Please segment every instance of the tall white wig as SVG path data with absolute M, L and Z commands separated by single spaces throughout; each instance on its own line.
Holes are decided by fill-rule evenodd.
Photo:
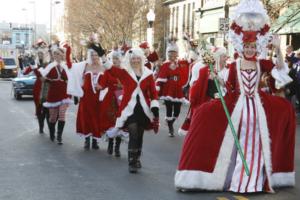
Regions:
M 88 49 L 87 52 L 87 57 L 86 61 L 88 64 L 92 64 L 92 53 L 96 53 L 99 57 L 99 63 L 102 63 L 102 59 L 101 58 L 94 49 Z

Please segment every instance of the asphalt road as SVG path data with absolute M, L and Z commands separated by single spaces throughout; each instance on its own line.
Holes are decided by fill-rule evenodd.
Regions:
M 229 200 L 237 199 L 244 200 L 248 199 L 281 200 L 291 200 L 298 199 L 300 195 L 300 172 L 299 168 L 300 162 L 300 141 L 297 137 L 296 162 L 297 186 L 292 188 L 277 189 L 275 194 L 267 194 L 243 195 L 231 193 L 204 192 L 186 193 L 177 192 L 173 184 L 173 179 L 180 153 L 183 138 L 179 137 L 171 138 L 167 137 L 167 129 L 163 121 L 164 117 L 164 109 L 162 109 L 161 118 L 162 127 L 159 134 L 155 135 L 150 132 L 145 135 L 144 142 L 144 150 L 142 158 L 143 169 L 137 174 L 129 174 L 127 163 L 127 144 L 123 143 L 121 147 L 122 158 L 117 158 L 107 155 L 106 150 L 107 144 L 104 140 L 100 142 L 100 150 L 96 151 L 92 150 L 86 152 L 83 148 L 83 139 L 75 134 L 76 106 L 71 106 L 67 114 L 67 122 L 63 138 L 65 143 L 62 147 L 49 141 L 48 134 L 41 135 L 38 133 L 37 122 L 34 118 L 34 107 L 31 97 L 20 101 L 13 99 L 10 81 L 0 80 L 0 200 L 128 200 L 191 200 L 208 199 Z M 188 107 L 184 106 L 181 118 L 175 123 L 176 129 L 180 125 L 184 118 Z

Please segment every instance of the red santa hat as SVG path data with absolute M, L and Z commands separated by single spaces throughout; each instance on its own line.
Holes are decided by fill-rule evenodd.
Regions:
M 149 49 L 150 47 L 148 43 L 149 42 L 144 41 L 146 42 L 143 42 L 138 46 L 142 49 Z

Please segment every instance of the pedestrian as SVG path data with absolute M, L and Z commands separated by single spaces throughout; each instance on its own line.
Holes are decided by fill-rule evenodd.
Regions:
M 284 66 L 284 61 L 280 49 L 280 41 L 278 36 L 274 36 L 272 42 L 277 54 L 277 67 L 270 60 L 258 59 L 259 55 L 264 51 L 269 39 L 269 18 L 260 0 L 242 0 L 236 8 L 229 35 L 230 41 L 241 57 L 230 67 L 227 83 L 227 93 L 224 98 L 232 120 L 232 126 L 228 123 L 221 100 L 212 100 L 197 108 L 194 112 L 189 131 L 185 139 L 178 168 L 175 177 L 175 186 L 182 190 L 203 190 L 230 191 L 239 193 L 272 192 L 274 187 L 293 186 L 295 182 L 294 155 L 295 145 L 295 113 L 290 103 L 284 98 L 271 95 L 260 90 L 259 85 L 262 74 L 276 68 L 280 71 Z M 231 127 L 237 131 L 237 140 L 241 146 L 241 150 L 244 154 L 245 161 L 241 158 L 234 140 Z M 248 166 L 248 171 L 244 164 Z
M 111 108 L 113 105 L 112 96 L 107 90 L 99 91 L 96 87 L 99 82 L 109 79 L 112 86 L 115 80 L 106 72 L 105 66 L 103 66 L 101 57 L 105 55 L 103 48 L 93 40 L 88 43 L 87 60 L 79 63 L 74 63 L 72 66 L 68 86 L 68 94 L 75 96 L 76 98 L 80 98 L 76 122 L 76 130 L 77 134 L 85 138 L 84 149 L 89 150 L 91 147 L 96 150 L 99 149 L 98 141 L 102 136 L 106 130 L 114 126 L 115 120 L 115 115 L 111 113 Z M 92 146 L 91 143 L 91 137 L 92 139 Z
M 49 81 L 42 77 L 41 73 L 40 73 L 39 69 L 43 69 L 49 64 L 49 60 L 47 44 L 42 40 L 39 40 L 35 46 L 35 48 L 37 56 L 36 61 L 32 60 L 30 62 L 30 67 L 28 67 L 24 70 L 23 74 L 26 75 L 32 72 L 33 71 L 36 77 L 36 80 L 34 84 L 33 91 L 33 96 L 35 107 L 35 114 L 38 120 L 39 128 L 39 133 L 42 134 L 44 133 L 44 121 L 46 120 L 49 129 L 49 112 L 48 108 L 44 107 L 43 104 L 46 100 L 48 92 L 49 86 Z
M 160 99 L 164 100 L 166 108 L 166 117 L 165 119 L 169 129 L 169 136 L 174 138 L 174 129 L 173 125 L 175 121 L 178 117 L 180 113 L 182 103 L 187 102 L 187 100 L 184 94 L 183 89 L 188 83 L 189 75 L 189 63 L 185 60 L 178 60 L 178 48 L 177 43 L 173 42 L 168 45 L 167 51 L 168 55 L 168 60 L 164 62 L 160 68 L 156 81 L 159 92 Z
M 200 106 L 204 103 L 213 99 L 219 98 L 218 92 L 213 79 L 210 75 L 209 63 L 204 60 L 206 59 L 201 59 L 197 62 L 196 62 L 192 69 L 192 76 L 191 76 L 189 96 L 190 106 L 187 116 L 184 122 L 178 131 L 178 135 L 185 135 L 188 131 L 194 110 Z M 215 47 L 212 52 L 214 63 L 214 68 L 218 79 L 223 82 L 227 79 L 229 68 L 226 62 L 228 57 L 227 55 L 227 51 L 225 47 Z M 222 87 L 222 91 L 225 96 L 225 87 Z
M 62 47 L 59 47 L 53 44 L 51 50 L 54 61 L 49 64 L 44 68 L 40 68 L 39 71 L 44 78 L 49 82 L 49 87 L 46 102 L 43 103 L 43 106 L 49 109 L 49 122 L 50 140 L 53 141 L 55 140 L 55 127 L 57 121 L 57 143 L 62 146 L 62 137 L 63 131 L 65 124 L 65 115 L 69 104 L 72 102 L 70 98 L 67 94 L 67 84 L 69 73 L 69 69 L 70 65 L 68 61 L 70 54 L 70 48 L 67 44 Z M 67 65 L 64 61 L 66 57 Z
M 109 71 L 114 76 L 119 79 L 123 87 L 123 95 L 116 122 L 116 128 L 123 129 L 123 128 L 127 129 L 129 133 L 128 153 L 129 173 L 136 173 L 141 166 L 140 158 L 142 153 L 143 140 L 144 130 L 153 129 L 157 134 L 159 125 L 159 104 L 157 98 L 158 98 L 152 71 L 145 67 L 145 57 L 143 51 L 139 48 L 134 48 L 129 50 L 128 50 L 125 56 L 124 64 L 125 68 L 123 69 L 117 67 L 111 66 Z

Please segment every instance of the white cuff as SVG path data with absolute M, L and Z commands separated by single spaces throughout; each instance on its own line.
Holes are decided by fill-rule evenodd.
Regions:
M 159 104 L 158 100 L 152 100 L 150 104 L 150 108 L 156 107 L 159 108 Z

